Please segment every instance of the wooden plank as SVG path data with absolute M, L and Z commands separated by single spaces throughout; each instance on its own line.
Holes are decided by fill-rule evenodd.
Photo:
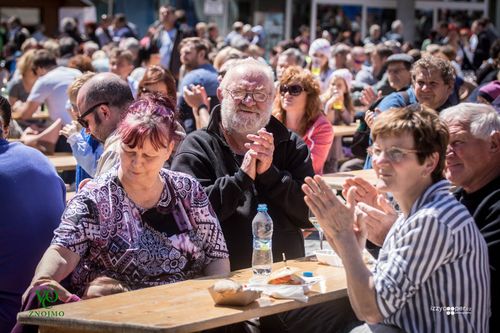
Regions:
M 49 113 L 45 111 L 36 111 L 31 117 L 26 120 L 49 120 L 50 118 Z M 20 120 L 20 116 L 19 113 L 12 113 L 12 119 L 16 120 Z
M 71 153 L 56 153 L 53 155 L 49 155 L 47 156 L 52 163 L 55 167 L 58 172 L 69 170 L 75 170 L 76 168 L 77 163 L 75 158 L 74 157 Z
M 366 170 L 360 170 L 345 172 L 341 172 L 329 174 L 324 174 L 322 177 L 329 186 L 336 190 L 342 190 L 342 186 L 347 178 L 360 177 L 366 180 L 373 185 L 375 185 L 377 181 L 376 172 L 372 169 L 368 169 Z
M 57 328 L 57 332 L 78 330 L 110 332 L 192 332 L 226 325 L 257 317 L 273 314 L 346 297 L 347 295 L 345 272 L 343 268 L 320 265 L 312 257 L 289 261 L 289 265 L 298 267 L 303 271 L 311 271 L 316 276 L 320 276 L 324 279 L 314 286 L 309 294 L 309 301 L 305 303 L 291 300 L 275 299 L 264 296 L 247 306 L 243 307 L 215 306 L 207 290 L 217 280 L 213 277 L 185 281 L 173 284 L 155 287 L 52 307 L 50 311 L 65 311 L 63 316 L 53 317 L 29 316 L 29 312 L 18 313 L 18 319 L 21 323 L 40 325 L 44 327 L 43 332 L 50 332 L 49 328 Z M 230 273 L 231 279 L 246 283 L 252 275 L 250 268 Z M 274 269 L 283 267 L 283 263 L 276 263 Z M 37 313 L 44 310 L 32 310 Z
M 352 123 L 354 124 L 346 125 L 333 125 L 334 136 L 337 137 L 349 136 L 353 136 L 356 131 L 357 127 L 358 129 L 358 124 L 356 123 Z
M 65 333 L 68 331 L 64 328 L 52 327 L 47 326 L 45 327 L 40 327 L 38 332 L 41 333 Z M 71 330 L 72 333 L 87 333 L 90 331 L 86 330 Z

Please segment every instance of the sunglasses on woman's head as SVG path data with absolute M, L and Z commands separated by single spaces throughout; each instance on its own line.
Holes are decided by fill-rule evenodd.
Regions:
M 281 85 L 280 88 L 280 93 L 281 95 L 285 95 L 287 92 L 291 95 L 293 96 L 297 96 L 301 94 L 304 90 L 304 89 L 302 86 L 298 85 Z

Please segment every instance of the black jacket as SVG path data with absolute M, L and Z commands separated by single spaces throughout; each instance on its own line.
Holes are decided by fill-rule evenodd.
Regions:
M 212 118 L 207 128 L 190 133 L 180 145 L 173 160 L 172 169 L 190 174 L 196 177 L 204 187 L 211 203 L 219 219 L 226 241 L 230 256 L 231 270 L 250 267 L 252 254 L 252 223 L 258 203 L 266 203 L 274 224 L 273 241 L 273 261 L 281 261 L 283 252 L 288 259 L 305 256 L 304 243 L 301 228 L 313 227 L 308 221 L 308 209 L 303 199 L 304 195 L 301 189 L 305 177 L 314 175 L 309 151 L 305 143 L 295 134 L 291 132 L 272 116 L 266 130 L 273 133 L 275 148 L 273 158 L 273 164 L 267 172 L 257 176 L 254 181 L 240 169 L 242 158 L 232 152 L 220 130 L 220 109 L 212 111 Z
M 473 217 L 478 228 L 487 243 L 489 256 L 491 291 L 491 307 L 490 328 L 499 327 L 500 323 L 500 287 L 499 283 L 500 279 L 500 262 L 499 258 L 500 244 L 500 177 L 498 177 L 480 189 L 472 193 L 467 193 L 461 188 L 454 193 L 456 198 L 465 206 Z

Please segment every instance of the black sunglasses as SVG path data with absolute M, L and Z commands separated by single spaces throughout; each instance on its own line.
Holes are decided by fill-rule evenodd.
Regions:
M 77 118 L 78 123 L 85 129 L 89 127 L 88 121 L 84 119 L 85 117 L 95 111 L 97 108 L 98 107 L 102 105 L 109 105 L 109 103 L 107 102 L 103 102 L 95 105 L 90 108 L 79 116 Z
M 280 93 L 281 95 L 285 95 L 287 92 L 291 95 L 293 96 L 297 96 L 301 94 L 304 90 L 304 89 L 302 86 L 298 85 L 281 85 L 280 88 Z

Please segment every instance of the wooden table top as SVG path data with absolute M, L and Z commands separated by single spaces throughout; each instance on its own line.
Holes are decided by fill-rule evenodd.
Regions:
M 33 120 L 46 120 L 50 119 L 49 113 L 46 111 L 37 111 L 28 119 Z M 15 120 L 19 120 L 20 118 L 19 114 L 18 113 L 14 113 L 13 112 L 12 117 Z
M 334 136 L 337 137 L 349 136 L 353 136 L 356 131 L 358 127 L 358 123 L 353 123 L 349 125 L 333 125 Z
M 21 323 L 39 325 L 40 332 L 95 332 L 99 331 L 114 332 L 192 332 L 226 325 L 266 315 L 273 314 L 341 298 L 347 297 L 347 287 L 344 269 L 318 264 L 314 256 L 295 260 L 289 260 L 288 264 L 299 268 L 303 271 L 311 271 L 316 276 L 321 276 L 323 280 L 313 286 L 307 303 L 282 299 L 275 299 L 263 296 L 256 301 L 244 307 L 228 306 L 215 306 L 207 289 L 217 280 L 213 277 L 186 281 L 119 294 L 51 307 L 50 311 L 64 312 L 63 316 L 39 316 L 24 312 L 18 314 L 18 319 Z M 252 274 L 250 268 L 230 273 L 231 279 L 246 283 Z M 283 263 L 275 263 L 273 269 L 283 268 Z M 32 312 L 43 312 L 47 309 L 39 309 Z
M 374 169 L 368 169 L 366 170 L 360 170 L 345 172 L 340 172 L 322 175 L 322 177 L 326 182 L 329 186 L 336 190 L 342 190 L 342 186 L 347 178 L 357 177 L 361 177 L 369 182 L 373 185 L 376 185 L 377 179 Z
M 56 153 L 53 155 L 46 155 L 53 164 L 58 172 L 70 170 L 75 170 L 76 168 L 77 162 L 74 156 L 70 153 Z

